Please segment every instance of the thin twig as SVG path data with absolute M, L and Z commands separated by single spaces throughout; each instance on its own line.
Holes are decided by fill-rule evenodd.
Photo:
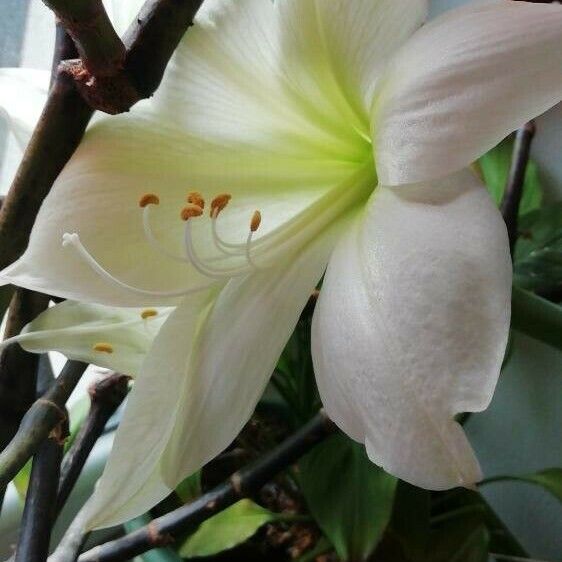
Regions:
M 530 155 L 531 144 L 536 132 L 536 126 L 533 120 L 528 123 L 517 131 L 515 141 L 512 162 L 504 196 L 501 205 L 501 211 L 507 227 L 512 254 L 518 235 L 518 216 L 523 193 L 526 172 Z
M 4 449 L 14 437 L 25 414 L 35 400 L 36 376 L 38 361 L 38 355 L 24 351 L 19 345 L 9 345 L 0 352 L 0 449 Z M 9 337 L 19 334 L 24 325 L 32 320 L 47 307 L 48 297 L 23 289 L 16 289 L 11 300 L 5 332 L 5 336 Z M 6 485 L 0 484 L 0 505 L 1 505 Z
M 62 466 L 55 511 L 59 514 L 78 478 L 87 459 L 97 440 L 102 433 L 107 422 L 123 401 L 127 393 L 129 377 L 124 375 L 114 373 L 93 384 L 89 390 L 91 401 L 90 411 L 75 440 L 65 457 Z
M 112 25 L 101 0 L 43 0 L 48 7 L 55 12 L 57 18 L 72 38 L 86 69 L 94 76 L 107 76 L 115 74 L 122 68 L 125 56 L 125 47 Z
M 68 361 L 60 374 L 44 396 L 37 400 L 26 413 L 15 436 L 6 448 L 0 454 L 0 488 L 5 487 L 16 475 L 36 451 L 41 443 L 66 420 L 65 404 L 87 366 L 84 362 Z
M 15 554 L 14 558 L 15 562 L 43 562 L 47 559 L 61 462 L 65 438 L 68 432 L 68 423 L 58 427 L 59 432 L 54 432 L 44 441 L 40 444 L 34 456 L 30 478 L 25 500 L 25 505 Z M 40 360 L 37 379 L 37 388 L 39 398 L 53 384 L 54 377 L 48 356 L 44 355 Z
M 55 45 L 51 71 L 51 80 L 50 87 L 52 87 L 56 79 L 59 64 L 65 60 L 77 58 L 78 54 L 75 45 L 71 38 L 66 31 L 61 22 L 57 21 L 55 27 Z
M 232 475 L 229 480 L 191 503 L 154 520 L 148 525 L 123 537 L 96 547 L 80 555 L 78 562 L 105 562 L 126 560 L 149 550 L 169 543 L 179 535 L 194 528 L 213 515 L 223 510 L 237 501 L 254 493 L 278 473 L 289 466 L 335 431 L 335 426 L 322 411 L 311 421 L 297 432 L 256 462 Z

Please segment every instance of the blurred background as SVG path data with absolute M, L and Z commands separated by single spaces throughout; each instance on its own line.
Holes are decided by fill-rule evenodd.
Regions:
M 562 353 L 515 332 L 513 342 L 513 353 L 500 381 L 492 406 L 486 412 L 473 416 L 466 426 L 487 477 L 502 474 L 524 474 L 550 467 L 562 467 Z M 492 484 L 483 489 L 483 493 L 517 538 L 534 557 L 554 562 L 562 562 L 562 505 L 540 488 L 528 484 L 507 482 Z M 42 69 L 50 69 L 54 37 L 54 30 L 51 15 L 40 0 L 0 0 L 0 67 L 19 66 Z M 533 147 L 533 156 L 538 165 L 549 201 L 562 200 L 562 104 L 538 119 L 538 132 Z M 101 470 L 111 443 L 110 432 L 97 445 L 82 480 L 58 525 L 64 527 L 74 511 L 84 500 Z M 10 489 L 0 521 L 0 558 L 8 553 L 18 525 L 22 506 L 15 490 Z M 0 113 L 0 191 L 7 190 L 19 156 L 15 141 L 6 134 L 5 124 Z M 463 4 L 467 0 L 433 0 L 430 5 L 432 18 L 451 7 Z M 96 370 L 92 367 L 72 398 L 74 404 L 78 403 Z M 55 366 L 60 365 L 62 359 L 53 355 Z

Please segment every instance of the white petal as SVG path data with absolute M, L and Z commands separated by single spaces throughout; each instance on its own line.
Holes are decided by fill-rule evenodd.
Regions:
M 562 99 L 562 6 L 503 0 L 494 0 L 485 4 L 476 3 L 447 13 L 419 30 L 390 63 L 389 73 L 381 82 L 381 89 L 372 109 L 372 123 L 377 169 L 381 183 L 387 185 L 405 184 L 438 178 L 467 166 L 522 124 L 541 113 Z
M 335 228 L 312 243 L 291 262 L 227 284 L 214 303 L 204 310 L 195 323 L 193 303 L 187 301 L 174 312 L 157 337 L 134 389 L 134 401 L 128 405 L 109 463 L 96 496 L 92 526 L 108 526 L 140 514 L 161 499 L 183 479 L 200 468 L 229 445 L 249 419 L 304 306 L 324 270 L 334 242 Z
M 255 209 L 261 209 L 264 221 L 256 238 L 263 238 L 289 224 L 296 233 L 321 214 L 315 205 L 365 165 L 341 150 L 340 136 L 310 121 L 288 91 L 275 66 L 278 50 L 271 3 L 258 0 L 211 3 L 185 37 L 154 100 L 137 105 L 128 115 L 102 119 L 90 128 L 78 150 L 61 174 L 41 210 L 31 236 L 30 245 L 23 257 L 0 275 L 3 281 L 76 300 L 122 306 L 171 305 L 179 300 L 131 293 L 101 278 L 70 248 L 61 248 L 61 236 L 66 232 L 77 232 L 85 246 L 103 266 L 121 281 L 145 290 L 175 292 L 210 283 L 190 267 L 169 259 L 149 246 L 144 234 L 138 200 L 144 192 L 158 192 L 162 203 L 154 212 L 153 231 L 165 247 L 175 255 L 181 255 L 184 225 L 178 217 L 188 191 L 200 190 L 208 201 L 217 193 L 232 192 L 234 200 L 221 217 L 220 231 L 229 242 L 242 243 L 247 237 L 250 219 Z M 208 218 L 195 225 L 198 251 L 214 260 L 220 257 L 212 245 Z
M 305 99 L 313 100 L 317 110 L 325 110 L 325 117 L 332 118 L 335 110 L 342 120 L 360 117 L 357 127 L 368 121 L 373 89 L 389 57 L 425 20 L 428 9 L 428 0 L 278 0 L 274 3 L 279 13 L 282 65 L 291 84 Z
M 50 73 L 48 71 L 12 68 L 2 68 L 0 72 L 0 120 L 5 120 L 13 137 L 8 140 L 9 152 L 3 157 L 0 192 L 5 193 L 8 189 L 24 150 L 28 143 L 36 123 L 40 115 L 47 97 Z
M 319 389 L 328 414 L 354 439 L 365 442 L 370 458 L 395 476 L 419 486 L 439 490 L 461 485 L 470 486 L 480 479 L 479 465 L 460 426 L 452 419 L 459 412 L 484 410 L 489 404 L 499 373 L 508 336 L 511 281 L 511 266 L 505 225 L 486 190 L 470 172 L 464 171 L 439 182 L 396 188 L 379 188 L 373 196 L 363 220 L 357 222 L 340 243 L 329 264 L 313 323 L 313 356 Z
M 57 351 L 69 358 L 93 364 L 133 376 L 138 374 L 142 363 L 158 331 L 170 313 L 170 309 L 164 309 L 149 311 L 155 313 L 143 319 L 142 314 L 148 311 L 144 309 L 121 309 L 81 303 L 66 301 L 48 309 L 24 327 L 21 334 L 3 342 L 2 346 L 18 342 L 27 351 L 38 353 Z M 112 352 L 96 351 L 93 347 L 99 343 L 108 343 L 114 348 Z

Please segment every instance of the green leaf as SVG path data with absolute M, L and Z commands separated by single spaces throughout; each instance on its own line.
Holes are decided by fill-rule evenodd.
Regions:
M 397 488 L 393 512 L 389 529 L 392 533 L 399 540 L 405 555 L 411 560 L 423 560 L 427 547 L 430 531 L 430 492 L 399 480 Z
M 561 502 L 562 502 L 562 468 L 550 468 L 534 474 L 515 476 L 509 475 L 490 478 L 482 482 L 483 485 L 501 481 L 517 481 L 529 483 L 541 486 Z
M 490 534 L 481 518 L 472 516 L 454 519 L 440 526 L 438 530 L 433 532 L 426 560 L 433 562 L 487 562 L 490 539 Z
M 176 487 L 175 492 L 177 494 L 184 504 L 190 503 L 201 495 L 201 472 L 200 470 L 185 479 Z
M 562 202 L 550 204 L 542 208 L 526 214 L 520 217 L 518 228 L 521 235 L 516 245 L 515 262 L 525 259 L 533 251 L 544 246 L 558 233 L 562 232 Z
M 479 159 L 478 163 L 485 183 L 492 197 L 498 205 L 501 203 L 507 182 L 511 165 L 514 142 L 513 137 L 503 141 L 485 155 Z M 523 215 L 540 207 L 542 202 L 543 192 L 536 164 L 531 160 L 527 167 L 523 191 L 523 195 L 520 207 L 520 215 Z
M 264 525 L 271 522 L 286 519 L 283 515 L 271 512 L 247 499 L 243 499 L 227 509 L 219 513 L 206 521 L 191 535 L 185 541 L 179 549 L 179 553 L 182 557 L 187 558 L 210 556 L 234 547 L 244 542 L 252 536 Z
M 515 286 L 514 285 L 512 299 L 512 318 L 511 322 L 512 328 L 542 342 L 562 350 L 562 307 L 552 303 L 530 292 Z
M 369 460 L 363 447 L 343 435 L 338 434 L 320 444 L 300 461 L 299 470 L 301 487 L 311 512 L 321 529 L 331 541 L 341 559 L 358 561 L 367 559 L 378 543 L 391 517 L 393 506 L 397 480 L 373 464 Z

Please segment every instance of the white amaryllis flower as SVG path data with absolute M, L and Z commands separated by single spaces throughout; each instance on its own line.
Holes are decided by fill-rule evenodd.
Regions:
M 90 526 L 111 525 L 141 513 L 161 499 L 183 479 L 228 446 L 250 416 L 311 291 L 326 272 L 313 323 L 312 350 L 319 389 L 328 414 L 349 436 L 365 444 L 371 459 L 399 478 L 433 490 L 472 484 L 480 479 L 480 468 L 455 414 L 486 409 L 496 383 L 508 335 L 511 273 L 507 236 L 501 217 L 468 165 L 512 131 L 562 99 L 562 6 L 497 0 L 452 11 L 424 26 L 426 0 L 207 0 L 178 50 L 154 99 L 136 106 L 129 115 L 97 120 L 58 180 L 40 212 L 25 256 L 1 274 L 4 281 L 78 300 L 125 306 L 177 306 L 155 338 L 134 388 L 111 456 L 90 508 Z

